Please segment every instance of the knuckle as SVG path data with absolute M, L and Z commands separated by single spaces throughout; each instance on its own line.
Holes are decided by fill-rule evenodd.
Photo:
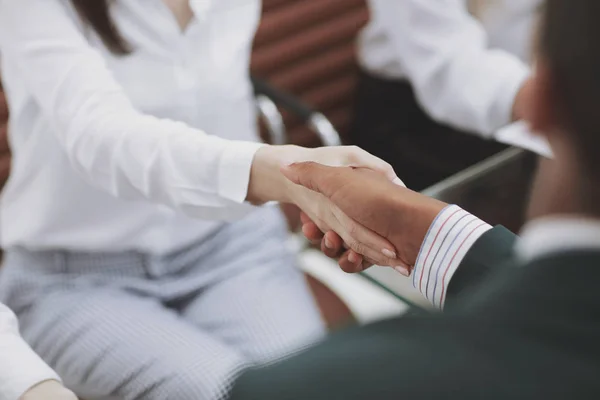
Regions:
M 365 245 L 360 242 L 356 241 L 352 241 L 354 242 L 350 244 L 350 246 L 356 253 L 361 254 L 361 255 L 365 253 L 366 248 Z
M 356 241 L 355 237 L 358 235 L 359 231 L 358 225 L 355 223 L 350 223 L 347 227 L 347 231 L 348 235 L 352 237 L 354 241 Z
M 333 249 L 325 249 L 324 253 L 327 257 L 332 258 L 336 258 L 339 256 L 339 252 Z
M 394 174 L 395 172 L 393 166 L 389 163 L 384 161 L 380 161 L 382 162 L 382 169 L 387 173 Z
M 348 147 L 346 155 L 347 162 L 351 164 L 353 163 L 357 163 L 360 159 L 360 155 L 362 150 L 358 147 L 354 145 Z

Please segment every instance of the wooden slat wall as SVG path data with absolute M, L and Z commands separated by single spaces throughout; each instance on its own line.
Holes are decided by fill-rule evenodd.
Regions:
M 272 84 L 297 96 L 313 107 L 325 113 L 343 135 L 349 127 L 357 73 L 355 50 L 356 35 L 368 20 L 368 11 L 364 0 L 263 0 L 263 18 L 256 37 L 252 63 L 252 71 L 255 75 L 268 80 Z M 308 146 L 314 146 L 319 144 L 315 135 L 292 116 L 283 113 L 293 143 Z

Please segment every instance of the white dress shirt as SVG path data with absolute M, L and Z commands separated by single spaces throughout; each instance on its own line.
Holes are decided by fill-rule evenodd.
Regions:
M 18 400 L 26 391 L 44 381 L 51 380 L 60 380 L 54 371 L 44 363 L 41 359 L 25 342 L 20 336 L 16 317 L 9 309 L 0 303 L 0 400 Z
M 10 141 L 13 153 L 13 165 L 10 179 L 2 193 L 0 209 L 2 247 L 23 246 L 31 249 L 54 248 L 99 251 L 137 250 L 160 254 L 201 239 L 222 222 L 196 220 L 189 216 L 218 220 L 234 218 L 252 209 L 245 202 L 252 158 L 259 147 L 249 70 L 251 44 L 260 16 L 260 0 L 191 0 L 195 17 L 183 33 L 169 8 L 160 0 L 120 0 L 113 3 L 112 14 L 118 27 L 135 52 L 122 58 L 108 52 L 90 28 L 83 27 L 69 0 L 0 0 L 0 45 L 3 79 L 10 106 Z
M 522 261 L 529 262 L 535 259 L 558 253 L 569 251 L 575 251 L 596 250 L 600 249 L 600 221 L 596 220 L 564 216 L 554 216 L 541 218 L 530 222 L 526 224 L 522 231 L 520 240 L 517 242 L 516 253 Z
M 493 227 L 455 205 L 450 205 L 439 213 L 426 235 L 415 264 L 412 276 L 413 286 L 418 290 L 437 308 L 443 308 L 449 284 L 455 272 L 470 249 L 481 236 Z M 574 250 L 600 250 L 600 220 L 594 220 L 566 216 L 562 217 L 545 217 L 526 223 L 516 244 L 515 253 L 523 263 L 529 262 L 534 259 L 562 252 Z
M 436 120 L 465 130 L 479 132 L 489 137 L 499 128 L 511 122 L 513 104 L 516 94 L 530 72 L 528 65 L 531 47 L 536 10 L 543 0 L 481 0 L 492 4 L 484 9 L 478 21 L 468 12 L 466 0 L 369 0 L 372 19 L 362 33 L 359 42 L 359 58 L 364 69 L 377 76 L 393 79 L 406 79 L 411 82 L 418 100 L 427 112 Z

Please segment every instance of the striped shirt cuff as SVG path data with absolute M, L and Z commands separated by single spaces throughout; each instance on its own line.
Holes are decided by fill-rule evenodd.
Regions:
M 493 227 L 455 205 L 449 205 L 438 214 L 425 237 L 418 256 L 413 273 L 413 286 L 418 290 L 437 308 L 443 308 L 448 287 L 453 275 L 467 253 L 475 242 L 486 232 Z

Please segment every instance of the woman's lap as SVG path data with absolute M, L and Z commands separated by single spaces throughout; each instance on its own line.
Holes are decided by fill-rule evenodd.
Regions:
M 295 268 L 287 268 L 274 263 L 259 268 L 255 268 L 213 286 L 182 309 L 182 315 L 186 320 L 212 332 L 226 343 L 237 349 L 249 360 L 256 363 L 269 362 L 321 339 L 325 334 L 325 327 L 303 275 Z
M 269 361 L 310 342 L 325 334 L 323 324 L 301 273 L 293 266 L 294 258 L 284 247 L 285 223 L 269 211 L 260 211 L 253 216 L 225 228 L 201 244 L 161 259 L 141 258 L 137 254 L 96 256 L 86 262 L 86 255 L 8 253 L 0 281 L 0 295 L 20 317 L 23 334 L 32 345 L 63 377 L 67 383 L 88 397 L 99 398 L 116 393 L 121 398 L 159 399 L 164 398 L 217 398 L 225 392 L 227 384 L 243 366 L 255 362 Z
M 24 336 L 36 351 L 51 365 L 55 368 L 66 384 L 83 397 L 90 399 L 101 399 L 109 396 L 121 399 L 219 399 L 224 397 L 228 386 L 246 362 L 243 356 L 210 333 L 193 326 L 154 299 L 136 296 L 119 290 L 93 289 L 88 291 L 69 290 L 55 293 L 44 298 L 30 313 L 23 328 Z

